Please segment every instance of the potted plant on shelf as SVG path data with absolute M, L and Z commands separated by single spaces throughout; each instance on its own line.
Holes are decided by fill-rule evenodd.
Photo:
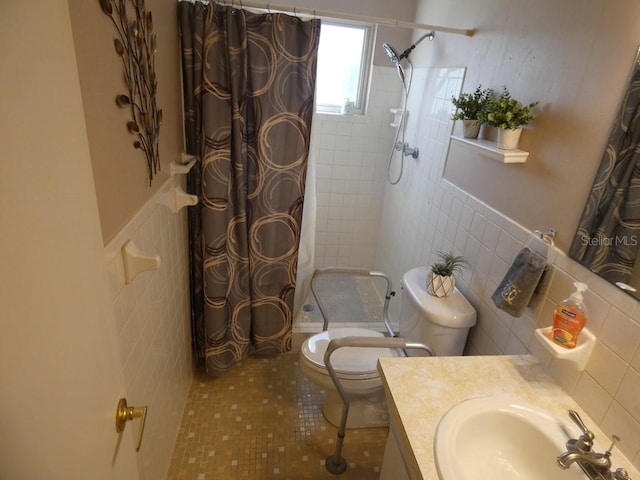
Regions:
M 483 89 L 480 84 L 473 93 L 462 93 L 457 97 L 452 97 L 451 102 L 457 109 L 450 119 L 455 120 L 463 120 L 463 136 L 466 138 L 477 138 L 481 124 L 484 123 L 485 117 L 484 113 L 486 104 L 493 97 L 493 91 L 490 89 Z
M 431 271 L 427 276 L 427 292 L 431 295 L 438 297 L 446 297 L 454 291 L 455 283 L 455 273 L 462 270 L 468 263 L 465 257 L 455 255 L 451 252 L 437 252 L 439 260 L 431 266 Z
M 535 118 L 533 111 L 536 106 L 539 102 L 534 102 L 526 106 L 512 97 L 507 87 L 504 86 L 501 95 L 497 98 L 492 98 L 487 102 L 486 109 L 486 123 L 491 126 L 498 128 L 497 147 L 501 149 L 513 149 L 517 148 L 519 140 L 522 130 L 522 126 L 526 125 Z

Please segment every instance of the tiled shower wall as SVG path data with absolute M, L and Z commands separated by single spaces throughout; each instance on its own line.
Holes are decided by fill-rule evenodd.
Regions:
M 386 187 L 375 268 L 390 274 L 399 289 L 401 275 L 412 267 L 432 264 L 436 251 L 449 250 L 466 256 L 471 264 L 459 280 L 460 288 L 478 311 L 478 324 L 471 332 L 468 348 L 468 354 L 480 355 L 533 353 L 542 361 L 573 398 L 608 435 L 616 434 L 624 440 L 617 447 L 640 468 L 640 317 L 640 304 L 558 252 L 543 293 L 520 318 L 515 318 L 496 308 L 490 298 L 517 253 L 529 239 L 530 232 L 453 185 L 442 179 L 451 129 L 450 114 L 450 96 L 441 82 L 441 87 L 427 88 L 423 99 L 410 98 L 409 108 L 422 114 L 409 120 L 421 152 L 419 159 L 405 163 L 405 174 L 399 185 Z M 534 329 L 551 325 L 553 307 L 573 290 L 573 280 L 583 281 L 590 286 L 584 300 L 590 312 L 588 327 L 597 337 L 597 346 L 585 370 L 581 372 L 549 356 L 534 337 Z M 427 85 L 435 85 L 446 69 L 429 69 Z M 538 225 L 542 231 L 552 227 L 562 229 L 564 225 Z M 395 302 L 393 313 L 397 318 L 399 302 Z
M 179 177 L 172 177 L 129 223 L 104 249 L 108 268 L 128 403 L 132 406 L 148 405 L 148 412 L 142 447 L 138 455 L 138 468 L 141 480 L 165 479 L 193 374 L 190 333 L 190 324 L 188 264 L 188 247 L 186 235 L 186 208 L 174 214 L 168 206 L 172 187 L 183 180 Z M 128 240 L 132 240 L 141 252 L 160 256 L 161 264 L 158 270 L 142 272 L 128 285 L 124 284 L 120 250 Z M 137 436 L 139 423 L 135 420 L 127 427 Z
M 315 256 L 315 267 L 336 266 L 354 266 L 373 269 L 387 174 L 387 164 L 395 131 L 390 125 L 394 118 L 389 108 L 400 107 L 401 84 L 394 68 L 373 66 L 368 107 L 365 115 L 346 116 L 342 115 L 316 114 L 313 126 L 317 134 L 313 155 L 317 163 L 317 202 Z

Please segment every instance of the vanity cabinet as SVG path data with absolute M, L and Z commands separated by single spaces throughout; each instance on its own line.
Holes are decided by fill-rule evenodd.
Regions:
M 379 480 L 411 480 L 403 459 L 395 430 L 398 427 L 391 423 L 385 448 L 383 461 Z
M 575 402 L 531 355 L 519 356 L 492 356 L 379 358 L 378 367 L 387 401 L 391 425 L 380 478 L 384 480 L 435 480 L 439 478 L 435 462 L 434 449 L 434 438 L 439 421 L 451 408 L 468 399 L 486 396 L 502 397 L 540 409 L 557 418 L 565 418 L 570 422 L 568 415 L 570 409 L 576 410 L 595 435 L 597 443 L 608 446 L 609 440 L 593 420 L 577 406 Z M 628 469 L 630 478 L 640 478 L 640 474 L 617 448 L 612 455 L 613 466 Z

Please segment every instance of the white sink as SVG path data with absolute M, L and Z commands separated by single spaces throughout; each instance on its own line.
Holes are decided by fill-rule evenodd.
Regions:
M 435 460 L 440 480 L 484 480 L 489 479 L 512 480 L 585 480 L 585 476 L 577 465 L 563 471 L 556 463 L 556 457 L 566 450 L 565 445 L 568 438 L 577 438 L 579 433 L 570 422 L 555 418 L 534 407 L 516 403 L 508 399 L 496 397 L 481 397 L 462 402 L 453 407 L 440 419 L 435 436 Z

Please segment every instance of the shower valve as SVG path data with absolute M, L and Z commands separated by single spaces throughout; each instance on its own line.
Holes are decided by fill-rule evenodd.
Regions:
M 415 159 L 418 158 L 419 153 L 419 149 L 417 147 L 415 148 L 411 148 L 409 144 L 406 142 L 397 141 L 395 145 L 395 149 L 398 151 L 402 151 L 403 155 L 406 156 L 410 156 Z

